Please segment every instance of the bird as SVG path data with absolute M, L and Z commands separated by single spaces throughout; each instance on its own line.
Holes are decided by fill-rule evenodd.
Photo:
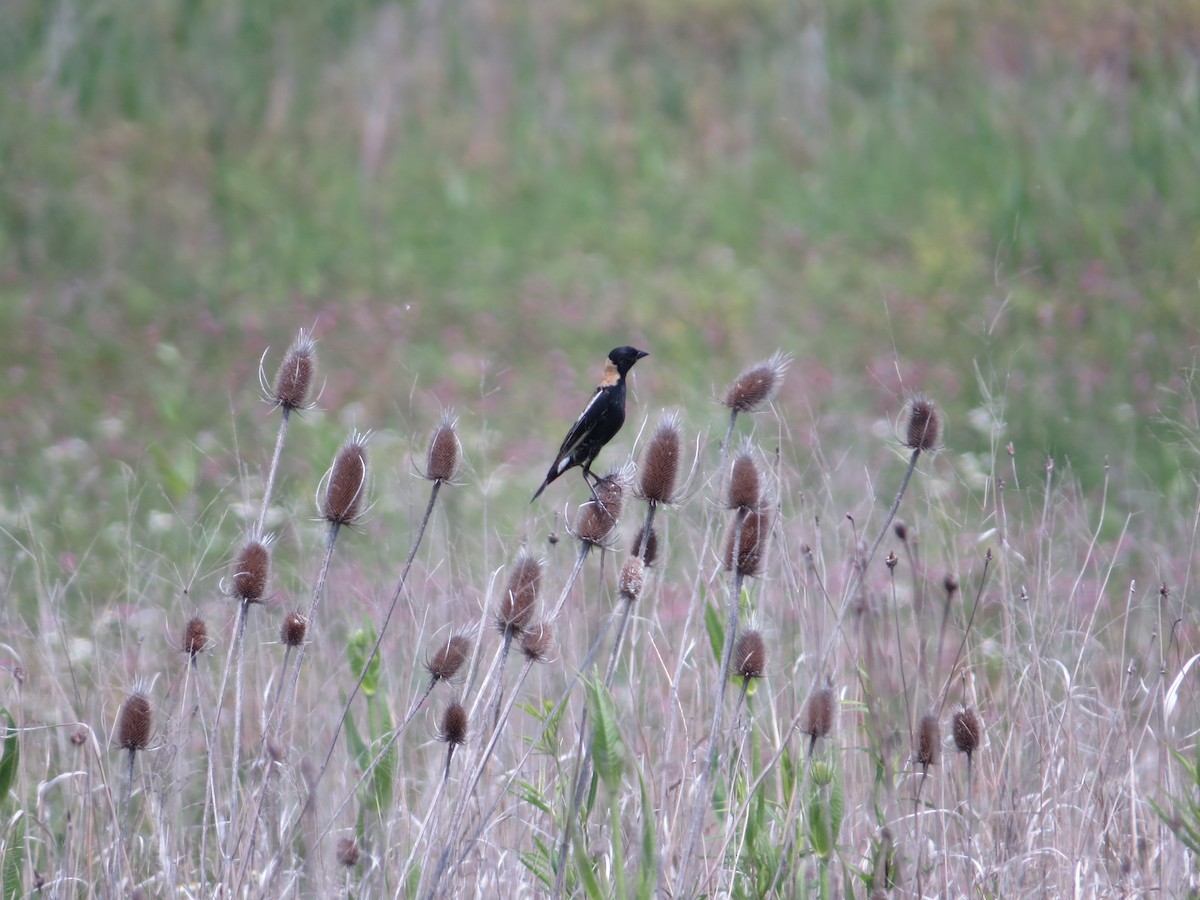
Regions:
M 630 346 L 622 346 L 613 349 L 608 355 L 603 376 L 587 405 L 569 430 L 543 482 L 529 502 L 536 500 L 550 483 L 574 466 L 581 466 L 583 477 L 594 497 L 594 481 L 600 481 L 589 469 L 600 451 L 618 432 L 624 423 L 626 390 L 625 377 L 636 361 L 650 354 Z

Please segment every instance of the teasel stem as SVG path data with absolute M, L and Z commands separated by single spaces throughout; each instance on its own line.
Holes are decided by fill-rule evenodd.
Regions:
M 442 728 L 437 738 L 447 744 L 447 755 L 442 777 L 429 804 L 429 814 L 423 822 L 407 858 L 399 870 L 401 874 L 400 883 L 407 884 L 410 872 L 425 833 L 436 834 L 441 808 L 441 800 L 449 780 L 451 764 L 456 748 L 466 742 L 466 729 L 469 721 L 467 711 L 456 701 L 444 712 Z
M 286 441 L 291 409 L 287 407 L 282 407 L 281 419 L 274 450 L 268 471 L 268 474 L 256 527 L 261 532 L 265 527 L 266 519 L 274 489 L 283 449 Z

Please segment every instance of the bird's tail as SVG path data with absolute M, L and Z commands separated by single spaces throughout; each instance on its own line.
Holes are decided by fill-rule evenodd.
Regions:
M 538 489 L 535 493 L 531 499 L 530 504 L 537 500 L 537 499 L 543 492 L 550 482 L 551 479 L 547 478 Z

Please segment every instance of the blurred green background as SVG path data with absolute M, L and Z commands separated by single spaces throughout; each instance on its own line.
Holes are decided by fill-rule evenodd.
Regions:
M 611 346 L 628 341 L 653 352 L 636 372 L 639 411 L 703 404 L 744 365 L 781 347 L 797 357 L 781 402 L 797 445 L 879 439 L 861 429 L 895 415 L 905 391 L 926 390 L 949 410 L 948 443 L 962 461 L 1014 442 L 1018 477 L 1040 478 L 1047 454 L 1093 489 L 1108 463 L 1122 467 L 1125 491 L 1187 497 L 1195 471 L 1188 386 L 1200 339 L 1200 4 L 1194 1 L 1032 0 L 1006 4 L 936 0 L 414 0 L 7 0 L 0 8 L 0 438 L 3 527 L 51 548 L 65 572 L 132 508 L 202 511 L 222 491 L 257 499 L 239 464 L 256 473 L 268 454 L 274 426 L 254 396 L 259 358 L 269 344 L 268 377 L 299 326 L 316 328 L 325 379 L 321 439 L 299 449 L 319 472 L 349 423 L 425 438 L 441 405 L 459 409 L 477 480 L 526 501 Z

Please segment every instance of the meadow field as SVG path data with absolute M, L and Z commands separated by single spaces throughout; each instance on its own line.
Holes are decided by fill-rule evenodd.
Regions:
M 1200 7 L 1191 0 L 1036 0 L 1007 6 L 964 0 L 517 0 L 93 0 L 10 0 L 0 7 L 0 871 L 2 897 L 446 897 L 1200 897 L 1200 624 L 1192 589 L 1200 524 Z M 631 373 L 626 427 L 599 456 L 597 504 L 574 471 L 528 502 L 616 345 L 650 351 Z

